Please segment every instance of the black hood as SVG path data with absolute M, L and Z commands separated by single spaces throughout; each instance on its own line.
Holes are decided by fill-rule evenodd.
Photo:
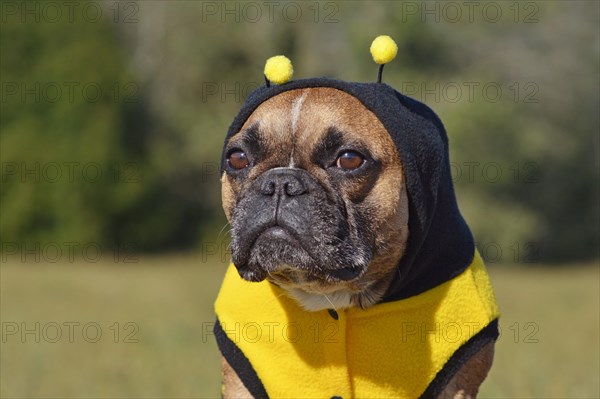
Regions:
M 341 90 L 355 97 L 379 118 L 397 147 L 403 164 L 409 201 L 409 236 L 405 254 L 397 266 L 398 271 L 383 301 L 392 301 L 416 295 L 455 277 L 468 267 L 473 258 L 475 249 L 473 237 L 457 206 L 450 170 L 447 134 L 438 116 L 427 106 L 398 92 L 388 85 L 380 83 L 354 83 L 325 78 L 313 78 L 292 81 L 281 85 L 263 86 L 252 92 L 229 128 L 225 141 L 238 132 L 251 114 L 264 101 L 285 91 L 316 87 L 329 87 Z

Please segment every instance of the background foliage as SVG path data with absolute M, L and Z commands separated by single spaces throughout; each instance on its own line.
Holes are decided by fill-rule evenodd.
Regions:
M 599 221 L 598 186 L 599 77 L 598 4 L 594 2 L 539 2 L 529 6 L 503 6 L 504 17 L 489 23 L 477 8 L 472 21 L 439 12 L 438 18 L 411 12 L 406 3 L 316 3 L 302 6 L 303 16 L 297 20 L 280 11 L 258 19 L 241 3 L 230 3 L 237 14 L 214 14 L 201 2 L 101 3 L 104 17 L 92 22 L 81 13 L 56 21 L 23 19 L 21 15 L 3 14 L 1 33 L 2 116 L 0 124 L 2 144 L 1 240 L 32 248 L 46 242 L 94 242 L 111 249 L 132 242 L 140 252 L 200 248 L 203 242 L 214 241 L 225 221 L 220 208 L 218 163 L 225 130 L 250 90 L 262 83 L 262 64 L 269 55 L 285 53 L 293 60 L 297 77 L 328 76 L 357 81 L 372 81 L 377 71 L 367 51 L 372 38 L 383 32 L 395 37 L 400 47 L 398 58 L 385 69 L 385 82 L 429 104 L 441 117 L 449 131 L 457 191 L 462 210 L 483 249 L 491 242 L 505 251 L 504 260 L 557 262 L 598 258 Z M 86 98 L 83 88 L 91 83 L 102 90 L 100 98 Z M 61 178 L 53 179 L 53 163 L 60 165 Z M 62 88 L 62 96 L 53 96 L 53 84 Z M 68 84 L 75 85 L 73 96 L 68 95 Z M 74 179 L 67 178 L 74 162 Z M 493 262 L 494 252 L 483 251 Z

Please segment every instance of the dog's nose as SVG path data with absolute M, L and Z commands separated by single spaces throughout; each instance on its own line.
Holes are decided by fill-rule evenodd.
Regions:
M 261 194 L 268 196 L 272 196 L 276 194 L 290 196 L 298 196 L 304 194 L 308 191 L 306 185 L 301 178 L 298 170 L 290 168 L 277 168 L 266 172 L 264 179 L 260 187 Z

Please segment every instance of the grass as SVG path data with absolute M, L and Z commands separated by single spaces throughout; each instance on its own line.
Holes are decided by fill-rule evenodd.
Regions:
M 138 264 L 29 264 L 3 263 L 0 270 L 2 337 L 0 356 L 0 397 L 7 398 L 211 398 L 220 396 L 219 356 L 210 331 L 214 317 L 212 307 L 226 265 L 216 260 L 203 262 L 201 256 L 186 255 L 143 259 Z M 495 266 L 490 270 L 503 314 L 501 321 L 502 335 L 498 343 L 494 367 L 480 394 L 480 398 L 600 398 L 599 273 L 597 266 L 576 266 L 557 269 L 530 269 Z M 22 336 L 25 328 L 31 331 Z
M 502 333 L 496 348 L 495 362 L 488 379 L 482 387 L 481 397 L 496 398 L 500 397 L 539 398 L 600 398 L 600 342 L 599 329 L 600 307 L 600 275 L 597 265 L 584 267 L 574 265 L 558 269 L 491 268 L 490 273 L 502 313 L 500 325 Z

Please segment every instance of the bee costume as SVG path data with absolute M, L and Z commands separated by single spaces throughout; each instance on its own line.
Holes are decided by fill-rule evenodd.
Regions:
M 409 203 L 409 236 L 405 253 L 397 267 L 398 271 L 382 302 L 367 309 L 354 308 L 312 312 L 305 311 L 281 289 L 268 281 L 258 283 L 241 280 L 233 264 L 229 268 L 215 304 L 217 319 L 214 330 L 219 350 L 255 398 L 436 398 L 462 365 L 487 344 L 497 339 L 499 313 L 485 267 L 475 248 L 473 237 L 457 207 L 450 171 L 447 134 L 438 116 L 425 105 L 401 94 L 381 81 L 383 68 L 397 53 L 396 43 L 387 36 L 379 36 L 371 45 L 373 60 L 379 64 L 377 83 L 353 83 L 325 78 L 292 80 L 292 64 L 285 56 L 277 56 L 268 60 L 265 69 L 265 84 L 250 95 L 229 129 L 226 140 L 238 131 L 250 115 L 262 102 L 285 91 L 313 87 L 330 87 L 351 94 L 379 118 L 397 147 L 404 167 Z

